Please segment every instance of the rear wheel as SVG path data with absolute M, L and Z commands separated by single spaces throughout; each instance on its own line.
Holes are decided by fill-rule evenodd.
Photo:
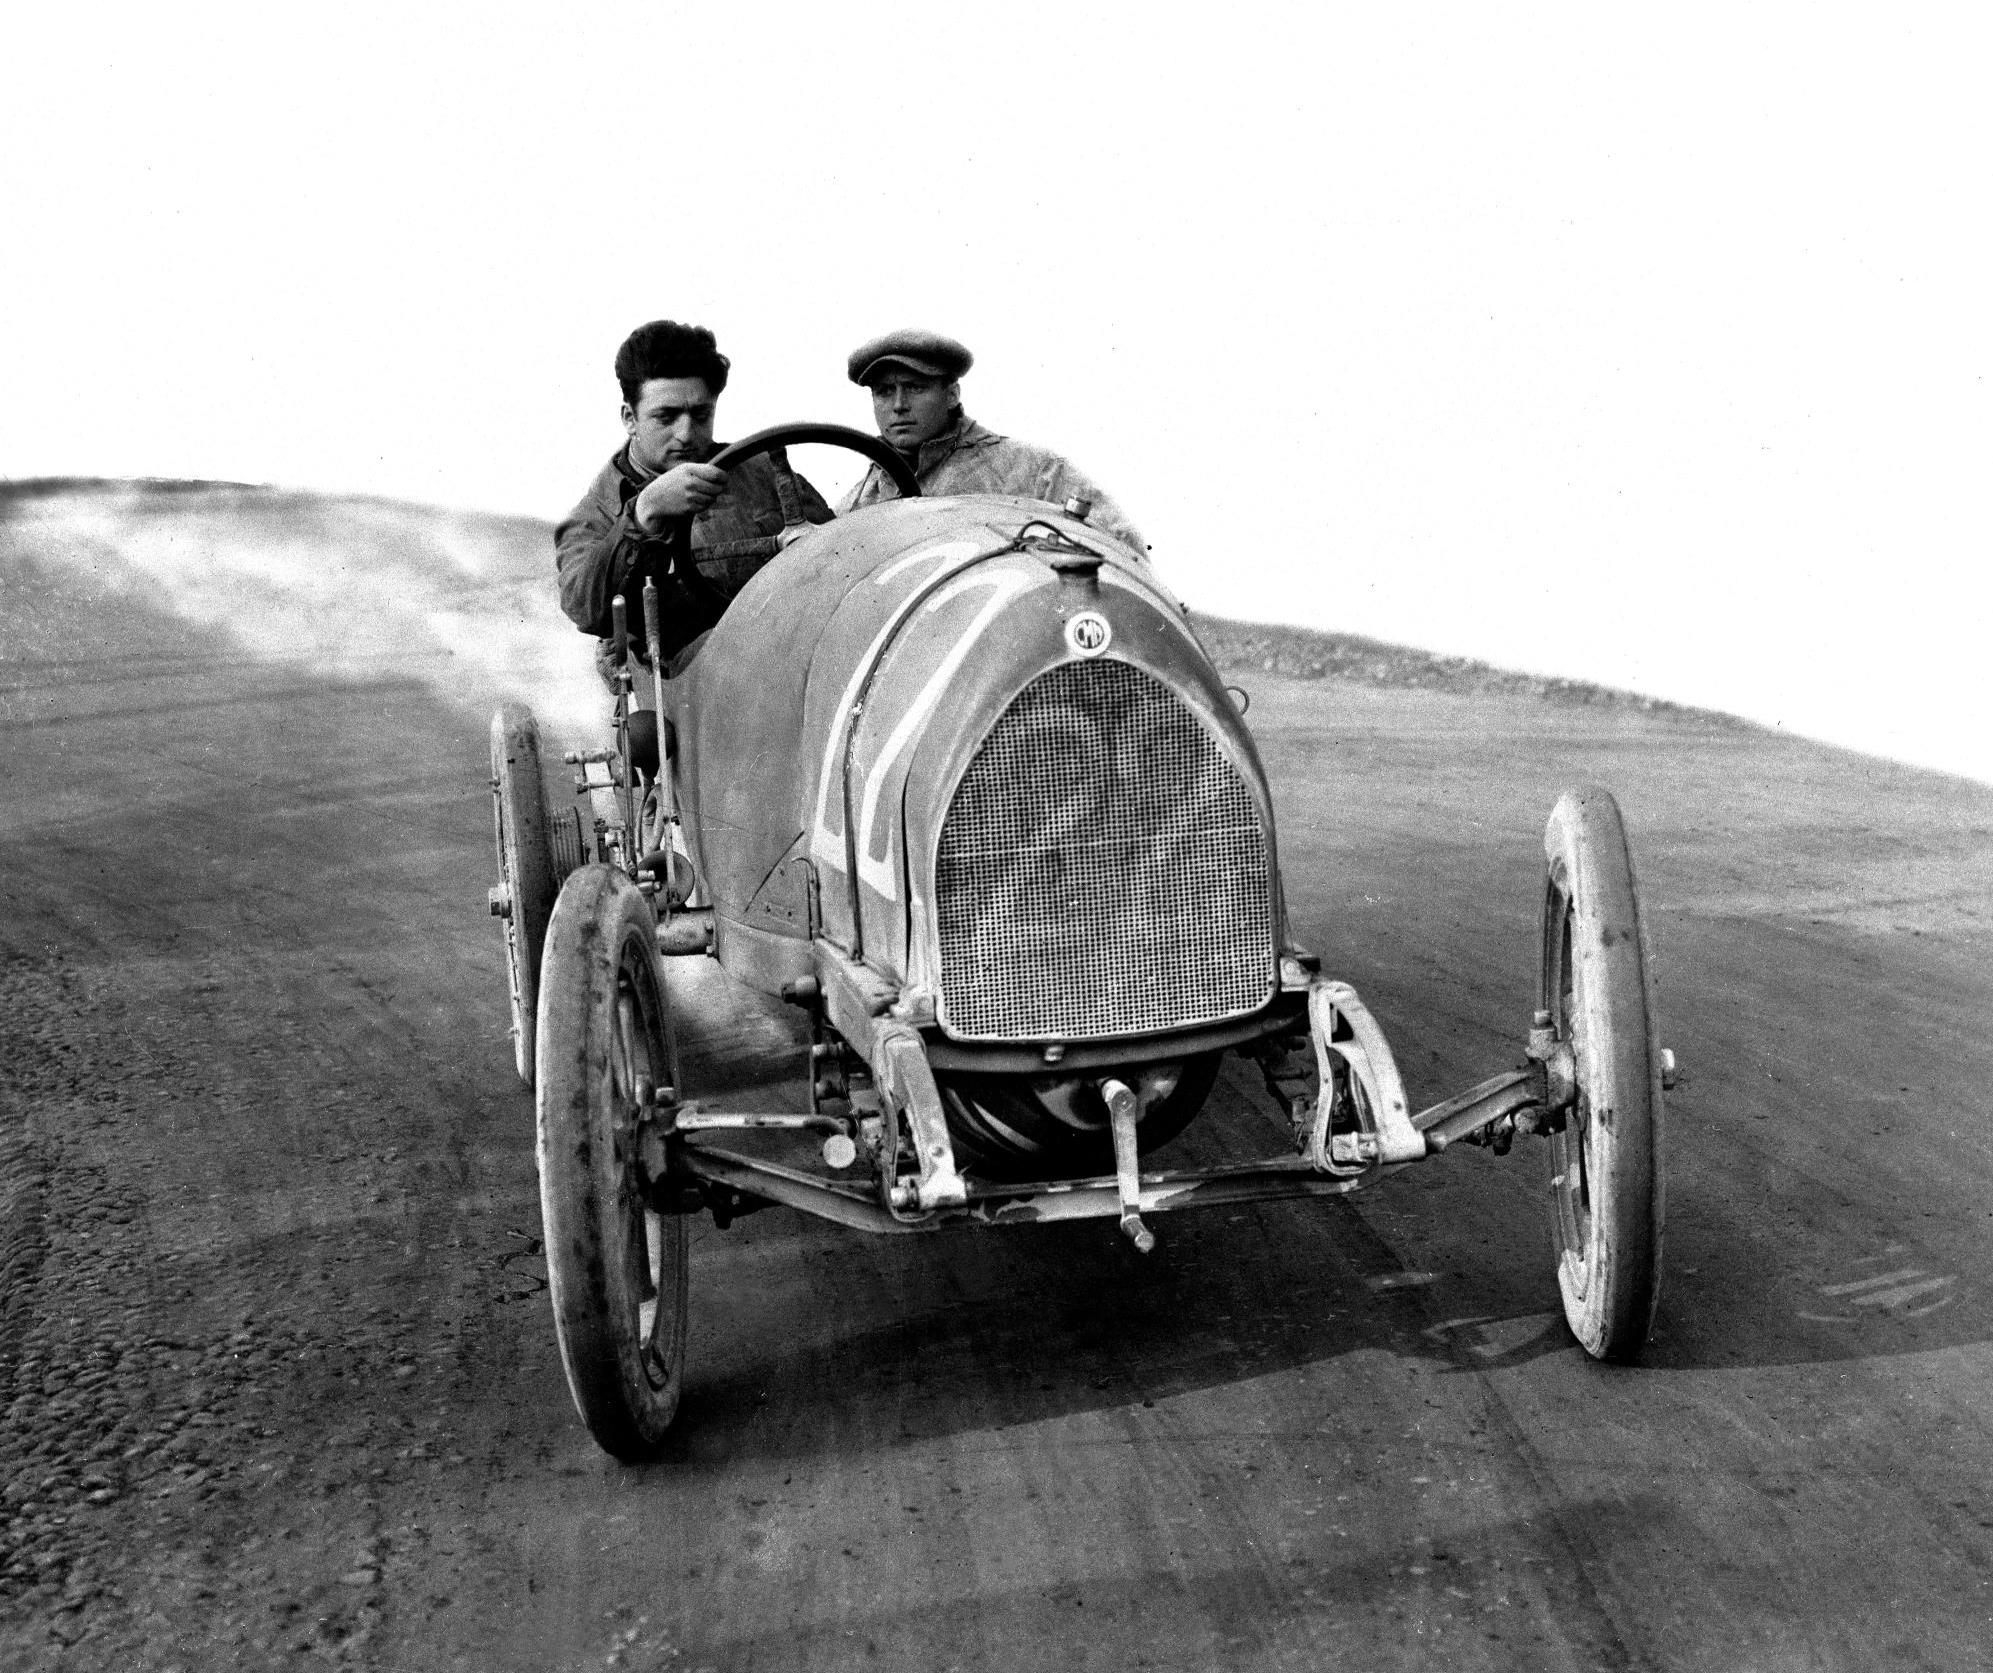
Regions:
M 507 965 L 516 1068 L 525 1085 L 534 1085 L 536 1012 L 540 969 L 546 929 L 561 877 L 555 857 L 555 834 L 549 817 L 541 768 L 538 727 L 530 711 L 522 705 L 504 704 L 493 716 L 490 739 L 495 832 L 501 887 L 493 894 L 493 910 L 501 918 Z
M 1649 1333 L 1660 1287 L 1664 1199 L 1661 1067 L 1651 974 L 1632 863 L 1618 807 L 1608 791 L 1587 788 L 1565 792 L 1552 812 L 1544 837 L 1548 869 L 1543 917 L 1541 1006 L 1574 1059 L 1576 1096 L 1562 1129 L 1550 1137 L 1552 1234 L 1566 1319 L 1581 1345 L 1597 1359 L 1634 1358 Z
M 564 1367 L 577 1410 L 601 1447 L 628 1463 L 654 1455 L 676 1412 L 682 1382 L 687 1308 L 687 1232 L 682 1214 L 658 1215 L 650 1205 L 644 1150 L 660 1151 L 646 1125 L 656 1117 L 652 1094 L 678 1083 L 651 908 L 636 887 L 617 869 L 594 864 L 575 873 L 562 890 L 548 929 L 539 1014 L 538 1163 L 549 1284 Z

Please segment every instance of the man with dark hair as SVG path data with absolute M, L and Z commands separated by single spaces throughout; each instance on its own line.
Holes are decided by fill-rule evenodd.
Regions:
M 970 350 L 951 338 L 920 330 L 899 330 L 865 343 L 847 359 L 849 380 L 870 390 L 879 435 L 912 464 L 924 495 L 995 494 L 1032 498 L 1060 505 L 1075 497 L 1090 502 L 1089 521 L 1142 554 L 1149 548 L 1113 501 L 1067 460 L 1053 451 L 987 430 L 963 413 L 959 380 L 974 362 Z M 841 513 L 897 495 L 897 488 L 876 464 L 838 506 Z
M 612 599 L 625 596 L 632 642 L 641 650 L 643 627 L 641 596 L 646 577 L 659 583 L 665 654 L 671 657 L 711 626 L 727 603 L 781 547 L 785 530 L 830 520 L 832 511 L 778 450 L 723 472 L 706 462 L 720 450 L 713 434 L 717 399 L 726 387 L 730 366 L 709 329 L 659 319 L 636 328 L 619 348 L 613 365 L 622 394 L 621 417 L 628 439 L 554 533 L 562 609 L 580 628 L 606 641 L 612 634 Z

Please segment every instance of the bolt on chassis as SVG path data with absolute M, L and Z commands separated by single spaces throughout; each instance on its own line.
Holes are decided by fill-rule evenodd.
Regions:
M 1674 1064 L 1659 1044 L 1646 935 L 1620 811 L 1602 788 L 1567 790 L 1546 825 L 1540 987 L 1518 1066 L 1414 1113 L 1384 1034 L 1357 994 L 1289 939 L 1266 779 L 1239 705 L 1144 558 L 1088 523 L 1088 507 L 991 496 L 924 497 L 899 456 L 872 437 L 831 425 L 789 425 L 745 439 L 713 460 L 724 469 L 792 442 L 830 442 L 863 452 L 893 478 L 901 497 L 799 530 L 663 678 L 667 652 L 655 582 L 641 594 L 647 676 L 631 671 L 626 601 L 617 599 L 613 747 L 566 755 L 591 816 L 550 810 L 532 713 L 508 704 L 490 729 L 500 881 L 489 901 L 504 930 L 517 1069 L 534 1091 L 546 1258 L 560 1350 L 576 1408 L 600 1446 L 626 1461 L 656 1453 L 680 1401 L 687 1321 L 687 1218 L 785 1205 L 860 1230 L 890 1233 L 1105 1217 L 1146 1252 L 1158 1214 L 1194 1206 L 1349 1193 L 1463 1142 L 1505 1151 L 1527 1134 L 1547 1153 L 1553 1257 L 1569 1328 L 1594 1357 L 1632 1358 L 1649 1331 L 1661 1279 L 1664 1091 Z M 807 1111 L 703 1108 L 681 1077 L 665 968 L 676 959 L 716 960 L 729 982 L 792 1002 L 808 1018 Z M 1156 1170 L 1146 1158 L 1199 1114 L 1226 1050 L 1252 1060 L 1292 1139 L 1284 1153 L 1221 1168 Z

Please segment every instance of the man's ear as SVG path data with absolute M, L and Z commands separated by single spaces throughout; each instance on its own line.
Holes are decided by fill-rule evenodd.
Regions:
M 637 416 L 635 410 L 629 402 L 625 401 L 620 405 L 620 414 L 626 433 L 633 436 L 637 427 Z
M 952 409 L 958 410 L 963 406 L 959 379 L 950 382 L 947 388 L 946 394 L 949 405 Z

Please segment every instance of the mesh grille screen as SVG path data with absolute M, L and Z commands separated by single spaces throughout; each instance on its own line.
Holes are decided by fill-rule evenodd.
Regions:
M 1267 846 L 1252 796 L 1211 735 L 1162 682 L 1130 664 L 1102 659 L 1061 665 L 1033 681 L 1001 716 L 971 763 L 950 806 L 937 854 L 936 888 L 945 1024 L 959 1038 L 1072 1040 L 1163 1031 L 1246 1014 L 1268 1002 L 1275 977 Z

